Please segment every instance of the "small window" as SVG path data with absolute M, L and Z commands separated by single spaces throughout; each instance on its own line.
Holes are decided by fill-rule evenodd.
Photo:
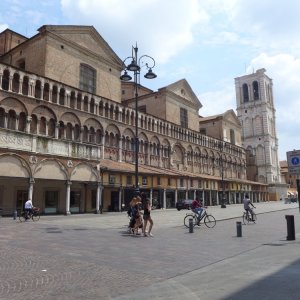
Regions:
M 168 178 L 168 186 L 171 186 L 171 178 Z
M 184 182 L 183 178 L 180 178 L 180 187 L 183 187 L 184 186 Z
M 109 184 L 115 184 L 115 176 L 113 175 L 109 175 Z
M 132 185 L 132 176 L 127 176 L 127 177 L 126 181 L 127 185 Z
M 159 177 L 157 177 L 157 185 L 161 185 L 161 178 Z
M 205 135 L 207 134 L 207 132 L 205 128 L 201 128 L 200 130 L 200 134 Z
M 21 70 L 25 70 L 25 61 L 26 60 L 22 59 L 17 62 L 18 66 L 18 68 L 23 69 Z
M 147 185 L 147 177 L 145 176 L 143 177 L 142 178 L 142 185 Z
M 138 109 L 139 112 L 146 113 L 146 105 L 141 105 L 143 106 L 139 106 Z
M 82 64 L 80 66 L 80 80 L 79 87 L 84 91 L 95 94 L 96 92 L 96 70 L 88 65 Z

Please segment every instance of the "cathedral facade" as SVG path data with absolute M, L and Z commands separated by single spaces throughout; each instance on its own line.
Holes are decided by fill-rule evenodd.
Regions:
M 110 211 L 119 211 L 127 207 L 133 193 L 135 162 L 135 111 L 133 101 L 133 84 L 121 82 L 122 61 L 92 26 L 60 26 L 44 25 L 34 37 L 26 38 L 8 29 L 0 34 L 0 167 L 0 207 L 5 215 L 17 209 L 21 209 L 28 198 L 46 214 L 62 214 Z M 239 144 L 199 133 L 198 111 L 201 104 L 186 80 L 182 79 L 155 92 L 143 87 L 139 88 L 138 138 L 139 188 L 146 193 L 154 205 L 164 208 L 174 208 L 177 201 L 197 197 L 203 199 L 206 205 L 216 205 L 220 203 L 220 193 L 224 192 L 228 203 L 240 203 L 244 194 L 249 193 L 253 201 L 264 201 L 269 198 L 265 183 L 246 179 L 246 152 Z

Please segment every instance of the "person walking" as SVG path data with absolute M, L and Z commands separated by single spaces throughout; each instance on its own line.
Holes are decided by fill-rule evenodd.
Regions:
M 144 207 L 144 215 L 143 213 L 144 226 L 143 228 L 144 236 L 148 236 L 153 237 L 152 233 L 151 232 L 153 225 L 153 221 L 151 217 L 151 209 L 150 200 L 148 199 L 146 199 Z M 149 221 L 149 227 L 148 231 L 147 233 L 146 228 Z

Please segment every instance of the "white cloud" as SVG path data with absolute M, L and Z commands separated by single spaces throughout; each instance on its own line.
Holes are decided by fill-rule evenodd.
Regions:
M 199 112 L 200 115 L 205 117 L 224 113 L 228 110 L 232 109 L 236 112 L 235 110 L 236 106 L 234 86 L 231 79 L 226 83 L 224 83 L 224 88 L 216 91 L 210 92 L 206 92 L 199 95 L 198 97 L 203 106 Z
M 8 28 L 8 25 L 6 24 L 0 24 L 0 32 L 1 32 Z
M 300 6 L 300 2 L 296 0 L 277 1 L 269 0 L 245 0 L 241 1 L 236 1 L 235 5 L 227 12 L 230 17 L 236 31 L 237 31 L 244 35 L 246 33 L 251 34 L 252 38 L 253 44 L 262 48 L 275 51 L 285 49 L 283 51 L 300 52 L 300 45 L 299 34 L 300 20 L 299 16 Z
M 300 81 L 300 59 L 288 54 L 269 55 L 264 52 L 252 60 L 250 65 L 249 70 L 262 68 L 263 67 L 267 70 L 266 74 L 273 79 L 273 83 L 274 103 L 276 111 L 276 115 L 277 133 L 279 141 L 280 159 L 285 159 L 286 157 L 285 152 L 289 150 L 300 149 L 299 135 L 300 121 L 298 114 L 300 103 L 300 95 L 299 91 Z
M 140 49 L 147 49 L 147 54 L 155 57 L 158 63 L 162 63 L 166 62 L 184 49 L 193 42 L 194 37 L 193 32 L 195 26 L 208 21 L 209 17 L 205 11 L 201 9 L 197 0 L 178 0 L 175 2 L 171 0 L 160 1 L 158 0 L 129 0 L 125 2 L 120 0 L 105 0 L 81 1 L 61 0 L 62 8 L 66 16 L 72 21 L 76 20 L 82 24 L 93 24 L 97 29 L 115 50 L 124 49 L 127 44 L 130 48 L 137 41 Z

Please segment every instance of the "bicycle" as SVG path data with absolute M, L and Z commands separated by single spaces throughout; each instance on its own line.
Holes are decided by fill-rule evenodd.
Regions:
M 25 222 L 27 220 L 32 219 L 34 221 L 38 221 L 40 218 L 40 209 L 38 207 L 34 207 L 32 210 L 32 211 L 26 218 L 26 211 L 22 211 L 20 215 L 19 214 L 19 218 L 20 222 Z
M 244 212 L 242 217 L 243 221 L 244 226 L 245 225 L 251 223 L 249 222 L 253 222 L 255 225 L 256 220 L 257 222 L 257 217 L 254 211 L 252 209 L 252 216 L 251 213 L 247 210 L 245 211 Z
M 214 217 L 210 214 L 209 215 L 205 209 L 201 216 L 200 220 L 198 220 L 198 215 L 195 213 L 187 213 L 184 219 L 184 224 L 188 229 L 189 227 L 189 219 L 192 218 L 193 218 L 193 226 L 197 226 L 196 225 L 200 226 L 200 223 L 203 219 L 204 224 L 209 228 L 213 228 L 216 224 L 216 221 Z

